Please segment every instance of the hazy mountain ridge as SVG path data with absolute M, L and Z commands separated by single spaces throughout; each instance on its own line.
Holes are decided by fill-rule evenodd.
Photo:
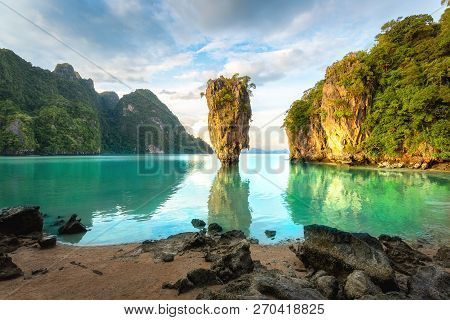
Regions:
M 176 116 L 149 90 L 139 90 L 124 96 L 121 100 L 115 92 L 96 93 L 92 79 L 83 79 L 69 63 L 58 64 L 53 72 L 33 66 L 10 50 L 0 48 L 0 154 L 9 155 L 44 154 L 49 155 L 66 154 L 131 153 L 142 152 L 191 153 L 212 153 L 211 148 L 202 140 L 189 135 Z M 137 126 L 153 127 L 153 134 L 159 138 L 154 140 L 151 146 L 145 144 L 145 139 L 137 140 Z M 129 105 L 133 106 L 132 116 L 124 111 Z

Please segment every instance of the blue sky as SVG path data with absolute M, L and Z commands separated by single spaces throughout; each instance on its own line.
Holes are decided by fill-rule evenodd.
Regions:
M 208 140 L 206 131 L 207 111 L 206 101 L 198 95 L 204 88 L 206 81 L 221 74 L 231 75 L 237 72 L 251 76 L 257 87 L 252 100 L 253 116 L 251 146 L 281 148 L 286 146 L 286 139 L 280 127 L 284 113 L 295 99 L 299 98 L 304 90 L 312 86 L 323 77 L 327 65 L 339 59 L 349 51 L 365 50 L 371 47 L 382 24 L 397 17 L 421 13 L 431 13 L 440 7 L 440 0 L 329 0 L 315 1 L 305 0 L 249 1 L 225 0 L 96 0 L 40 0 L 0 0 L 0 47 L 11 49 L 34 65 L 52 70 L 57 63 L 68 62 L 85 78 L 93 78 L 97 91 L 113 90 L 122 95 L 138 88 L 148 88 L 158 95 L 182 121 L 196 133 Z M 88 59 L 83 58 L 4 5 L 5 4 L 56 37 Z M 443 11 L 442 7 L 432 16 L 438 20 Z M 272 128 L 262 134 L 257 128 Z

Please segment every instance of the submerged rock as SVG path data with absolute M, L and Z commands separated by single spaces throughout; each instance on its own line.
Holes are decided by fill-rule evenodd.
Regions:
M 275 238 L 276 234 L 276 231 L 274 230 L 265 230 L 265 233 L 266 237 L 271 238 L 271 239 Z
M 40 207 L 38 206 L 31 206 L 27 207 L 23 206 L 6 208 L 0 210 L 0 233 L 7 234 L 23 235 L 28 234 L 34 232 L 42 232 L 43 226 L 43 218 L 41 212 L 39 211 Z
M 2 280 L 6 280 L 13 279 L 19 277 L 23 275 L 23 273 L 21 269 L 17 267 L 17 265 L 13 263 L 11 257 L 5 254 L 1 253 L 0 254 L 0 281 Z
M 201 229 L 205 227 L 206 225 L 205 221 L 204 221 L 200 219 L 193 219 L 191 220 L 191 224 L 192 224 L 194 228 Z
M 388 258 L 384 252 L 375 248 L 372 237 L 370 245 L 364 241 L 365 237 L 359 237 L 359 234 L 353 234 L 328 227 L 319 225 L 310 225 L 304 227 L 304 232 L 305 240 L 297 253 L 299 257 L 306 267 L 311 267 L 317 270 L 325 270 L 331 274 L 340 277 L 345 277 L 355 270 L 362 270 L 376 283 L 386 289 L 398 289 L 394 277 L 394 271 L 391 266 Z
M 73 214 L 67 222 L 61 227 L 58 229 L 59 234 L 75 234 L 87 232 L 87 228 L 81 223 L 81 219 L 77 219 L 77 215 Z
M 208 127 L 212 145 L 218 157 L 223 165 L 229 165 L 238 162 L 240 153 L 242 149 L 249 148 L 249 122 L 252 116 L 250 101 L 250 88 L 255 86 L 249 82 L 250 77 L 240 77 L 236 75 L 231 78 L 226 78 L 222 76 L 214 80 L 209 80 L 207 84 L 206 97 L 209 110 L 208 119 Z

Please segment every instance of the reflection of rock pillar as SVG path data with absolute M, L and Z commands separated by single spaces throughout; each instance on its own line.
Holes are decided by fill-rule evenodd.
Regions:
M 230 165 L 238 162 L 240 153 L 242 149 L 249 148 L 249 138 L 248 134 L 249 128 L 249 122 L 251 118 L 250 93 L 250 88 L 254 88 L 253 84 L 249 83 L 250 77 L 239 77 L 236 75 L 229 79 L 222 76 L 215 80 L 209 80 L 207 84 L 206 97 L 209 110 L 208 119 L 208 128 L 212 145 L 218 157 L 223 165 Z
M 249 181 L 242 182 L 239 174 L 239 170 L 237 166 L 231 166 L 229 167 L 221 167 L 217 173 L 211 188 L 208 203 L 208 223 L 216 222 L 222 226 L 226 230 L 242 230 L 248 237 L 251 221 L 251 216 L 248 199 L 249 195 Z

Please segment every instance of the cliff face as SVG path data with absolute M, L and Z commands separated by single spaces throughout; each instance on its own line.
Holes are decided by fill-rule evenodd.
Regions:
M 407 167 L 424 169 L 439 162 L 448 162 L 450 158 L 450 115 L 449 100 L 450 84 L 448 75 L 450 46 L 449 30 L 450 8 L 443 15 L 439 23 L 433 22 L 432 16 L 424 15 L 411 16 L 401 20 L 392 21 L 384 25 L 374 47 L 367 52 L 350 53 L 341 60 L 327 68 L 325 79 L 317 83 L 315 87 L 306 91 L 302 97 L 291 105 L 284 122 L 289 142 L 291 159 L 348 163 L 373 163 L 385 167 Z
M 238 162 L 240 153 L 242 149 L 249 148 L 249 138 L 248 134 L 249 128 L 249 122 L 251 118 L 250 93 L 249 88 L 254 85 L 249 84 L 250 77 L 240 77 L 236 75 L 229 79 L 222 76 L 217 79 L 207 81 L 206 97 L 209 110 L 208 119 L 208 127 L 211 141 L 214 149 L 218 157 L 223 165 L 229 165 Z
M 328 67 L 322 93 L 321 112 L 324 116 L 320 124 L 326 137 L 326 144 L 329 150 L 325 155 L 326 158 L 341 162 L 350 162 L 355 161 L 360 162 L 364 160 L 364 155 L 362 152 L 361 144 L 365 137 L 365 134 L 362 128 L 371 99 L 372 93 L 371 84 L 357 75 L 352 81 L 360 83 L 361 88 L 357 88 L 345 87 L 346 77 L 350 74 L 354 74 L 362 65 L 355 53 L 348 55 L 342 60 Z

